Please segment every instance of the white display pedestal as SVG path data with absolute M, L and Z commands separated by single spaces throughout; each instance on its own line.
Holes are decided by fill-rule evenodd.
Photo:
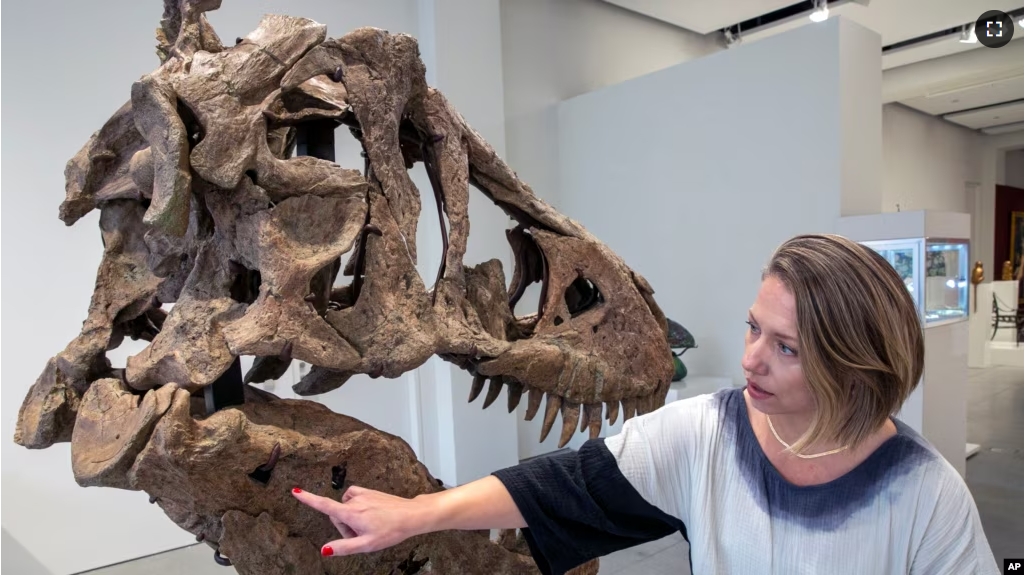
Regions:
M 993 283 L 985 282 L 971 288 L 971 303 L 969 321 L 969 345 L 968 366 L 974 368 L 982 368 L 991 366 L 990 349 L 990 337 L 992 333 L 992 305 Z
M 902 407 L 897 417 L 924 436 L 963 477 L 965 473 L 966 459 L 977 447 L 967 444 L 967 400 L 969 340 L 969 318 L 958 320 L 950 320 L 937 324 L 926 324 L 924 331 L 925 363 L 922 377 L 917 387 Z M 942 238 L 946 240 L 966 240 L 970 238 L 971 223 L 969 214 L 947 212 L 917 211 L 846 217 L 838 219 L 837 233 L 859 242 L 924 238 Z M 979 301 L 979 315 L 983 315 L 983 301 Z M 968 262 L 973 261 L 969 252 Z M 920 307 L 927 303 L 922 301 Z

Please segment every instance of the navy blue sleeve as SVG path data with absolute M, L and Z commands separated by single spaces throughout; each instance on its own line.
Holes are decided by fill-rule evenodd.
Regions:
M 522 531 L 535 561 L 544 575 L 560 574 L 594 558 L 646 542 L 656 540 L 680 530 L 686 539 L 686 531 L 682 521 L 665 513 L 645 500 L 630 484 L 620 471 L 614 458 L 600 438 L 586 442 L 577 452 L 569 451 L 538 458 L 494 473 L 510 493 L 528 527 Z

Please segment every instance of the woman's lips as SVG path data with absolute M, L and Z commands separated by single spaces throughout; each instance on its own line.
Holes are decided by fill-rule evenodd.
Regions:
M 750 394 L 758 399 L 765 399 L 774 395 L 768 392 L 761 388 L 756 385 L 753 381 L 747 380 L 747 388 Z

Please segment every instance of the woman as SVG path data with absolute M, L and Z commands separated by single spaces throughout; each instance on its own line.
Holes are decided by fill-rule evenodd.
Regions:
M 579 451 L 531 461 L 458 488 L 409 500 L 352 486 L 339 502 L 294 489 L 297 499 L 331 516 L 344 538 L 324 545 L 325 556 L 376 551 L 420 533 L 452 529 L 521 528 L 543 573 L 561 573 L 592 558 L 680 531 L 688 538 L 693 573 L 763 573 L 942 574 L 999 573 L 972 498 L 961 478 L 927 441 L 893 416 L 918 383 L 923 369 L 923 335 L 915 305 L 895 270 L 873 250 L 838 236 L 808 235 L 791 239 L 778 248 L 764 272 L 760 289 L 749 312 L 743 365 L 747 387 L 679 401 L 627 422 L 618 436 L 588 441 Z

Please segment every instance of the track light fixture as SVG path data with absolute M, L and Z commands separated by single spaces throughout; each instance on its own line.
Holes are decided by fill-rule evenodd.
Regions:
M 959 42 L 969 44 L 976 43 L 978 40 L 976 36 L 974 30 L 975 26 L 973 22 L 972 24 L 967 24 L 962 30 L 960 37 Z
M 734 45 L 739 44 L 742 40 L 738 30 L 735 34 L 731 28 L 724 28 L 722 32 L 725 42 L 727 48 L 733 47 Z
M 822 22 L 828 19 L 829 13 L 827 4 L 827 0 L 814 0 L 813 3 L 814 9 L 809 16 L 809 19 L 813 22 Z

